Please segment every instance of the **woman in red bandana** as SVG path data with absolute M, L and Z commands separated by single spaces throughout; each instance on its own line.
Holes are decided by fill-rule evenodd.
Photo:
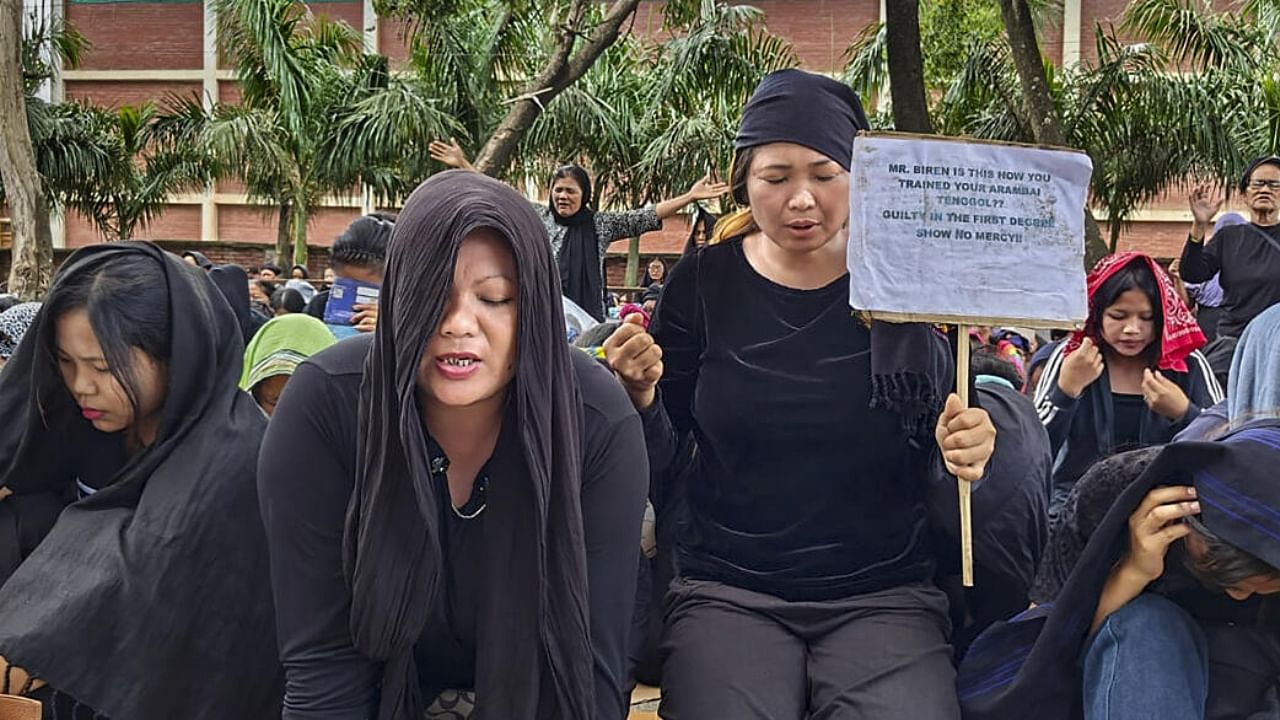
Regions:
M 1206 341 L 1192 314 L 1178 295 L 1167 273 L 1145 254 L 1130 252 L 1103 257 L 1088 276 L 1089 314 L 1085 327 L 1056 349 L 1047 362 L 1036 391 L 1035 404 L 1049 433 L 1055 460 L 1050 516 L 1054 518 L 1072 486 L 1098 459 L 1130 449 L 1167 443 L 1205 408 L 1221 401 L 1223 394 L 1204 356 L 1198 350 Z

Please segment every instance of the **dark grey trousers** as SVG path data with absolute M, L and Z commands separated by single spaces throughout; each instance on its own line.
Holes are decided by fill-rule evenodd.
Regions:
M 915 584 L 838 601 L 822 602 L 792 602 L 714 582 L 678 578 L 671 585 L 663 647 L 663 683 L 660 716 L 669 720 L 958 720 L 960 715 L 948 637 L 950 629 L 946 596 L 930 583 Z

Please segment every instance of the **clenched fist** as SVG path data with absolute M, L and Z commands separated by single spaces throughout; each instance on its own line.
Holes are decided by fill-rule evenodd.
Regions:
M 643 317 L 637 313 L 628 316 L 603 345 L 606 361 L 620 380 L 637 409 L 643 410 L 652 405 L 656 394 L 655 388 L 663 373 L 662 350 L 643 326 Z

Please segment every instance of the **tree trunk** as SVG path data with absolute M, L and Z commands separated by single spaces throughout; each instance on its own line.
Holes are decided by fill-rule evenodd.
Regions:
M 556 46 L 544 68 L 526 88 L 526 92 L 514 100 L 504 118 L 479 152 L 474 162 L 475 169 L 485 174 L 496 175 L 506 170 L 515 154 L 521 141 L 544 107 L 585 74 L 599 57 L 617 40 L 622 24 L 635 12 L 640 0 L 616 0 L 603 19 L 585 39 L 585 44 L 575 56 L 573 49 L 580 34 L 579 28 L 590 0 L 574 0 L 564 24 L 559 28 Z
M 1024 101 L 1026 105 L 1036 143 L 1066 147 L 1067 142 L 1066 134 L 1051 95 L 1029 5 L 1026 0 L 999 0 L 1013 59 L 1019 76 Z M 1092 267 L 1094 262 L 1108 253 L 1101 231 L 1091 211 L 1085 207 L 1085 267 Z
M 23 0 L 0 0 L 0 177 L 3 181 L 10 212 L 13 235 L 9 291 L 24 300 L 34 300 L 43 296 L 52 278 L 53 255 L 48 210 L 42 191 L 27 120 L 21 59 Z
M 627 259 L 627 263 L 624 284 L 630 287 L 638 286 L 639 276 L 640 248 L 640 237 L 634 237 L 629 240 Z
M 918 16 L 918 0 L 895 0 L 886 4 L 886 35 L 890 82 L 890 90 L 895 128 L 899 131 L 932 134 L 933 130 L 928 112 Z
M 306 266 L 308 257 L 307 234 L 308 209 L 306 203 L 295 199 L 293 206 L 294 211 L 292 225 L 294 235 L 293 250 L 293 264 L 298 264 Z M 285 267 L 286 276 L 291 277 L 289 270 Z
M 286 263 L 286 259 L 291 255 L 291 250 L 293 234 L 292 229 L 292 217 L 291 204 L 287 202 L 282 202 L 278 210 L 278 218 L 276 248 L 276 263 L 282 265 Z

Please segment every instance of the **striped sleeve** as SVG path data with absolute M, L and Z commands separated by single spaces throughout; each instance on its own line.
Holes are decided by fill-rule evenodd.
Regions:
M 1197 349 L 1191 353 L 1187 358 L 1188 369 L 1192 376 L 1190 401 L 1203 408 L 1208 408 L 1222 401 L 1225 395 L 1217 379 L 1207 358 Z
M 1066 355 L 1066 342 L 1062 342 L 1052 353 L 1046 363 L 1033 399 L 1039 418 L 1049 434 L 1052 451 L 1055 455 L 1066 441 L 1077 400 L 1068 396 L 1058 387 L 1058 380 L 1063 362 Z

